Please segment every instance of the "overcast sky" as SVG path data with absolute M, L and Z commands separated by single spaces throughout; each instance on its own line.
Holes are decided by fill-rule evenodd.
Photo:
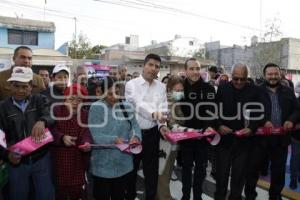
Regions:
M 265 25 L 267 21 L 276 18 L 280 19 L 280 29 L 283 33 L 283 37 L 291 37 L 300 38 L 300 16 L 299 14 L 300 2 L 295 0 L 97 0 L 46 0 L 46 5 L 44 0 L 0 0 L 0 15 L 14 17 L 16 16 L 31 19 L 51 21 L 55 22 L 56 28 L 55 40 L 56 48 L 65 42 L 70 41 L 75 30 L 75 22 L 74 17 L 77 17 L 77 33 L 82 32 L 87 35 L 92 44 L 112 45 L 118 43 L 124 43 L 125 37 L 131 34 L 139 35 L 140 46 L 149 45 L 151 40 L 164 41 L 172 39 L 177 34 L 187 37 L 195 37 L 204 42 L 220 40 L 222 44 L 227 45 L 238 44 L 242 45 L 249 44 L 251 36 L 255 35 L 259 36 L 261 32 L 264 33 Z

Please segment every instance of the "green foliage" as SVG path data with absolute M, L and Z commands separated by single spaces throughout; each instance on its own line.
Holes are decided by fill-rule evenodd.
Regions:
M 86 35 L 85 35 L 81 32 L 78 37 L 78 41 L 77 43 L 74 36 L 72 40 L 72 41 L 69 42 L 69 56 L 74 59 L 94 59 L 96 58 L 103 53 L 103 49 L 107 47 L 107 46 L 102 45 L 98 45 L 92 46 L 89 40 Z

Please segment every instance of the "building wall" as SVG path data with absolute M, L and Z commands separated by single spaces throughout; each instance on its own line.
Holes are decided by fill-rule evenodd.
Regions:
M 182 73 L 180 74 L 185 73 L 184 64 L 172 64 L 170 68 L 170 73 L 173 75 L 180 75 L 178 74 Z
M 117 60 L 122 60 L 124 56 L 144 56 L 144 51 L 134 51 L 118 50 L 106 50 L 104 56 L 104 60 L 105 60 L 109 61 L 108 60 L 112 61 Z
M 300 40 L 296 39 L 290 39 L 288 43 L 288 49 L 285 51 L 287 51 L 289 55 L 287 61 L 288 70 L 289 69 L 293 69 L 300 70 Z M 287 48 L 286 46 L 285 48 Z
M 53 32 L 38 32 L 38 45 L 36 46 L 26 45 L 33 49 L 42 48 L 54 49 L 55 41 L 55 36 Z M 6 28 L 4 28 L 0 27 L 0 47 L 11 48 L 15 48 L 19 46 L 21 45 L 12 45 L 8 44 L 8 32 Z
M 247 64 L 250 70 L 252 76 L 257 76 L 262 75 L 262 68 L 265 64 L 269 62 L 273 62 L 278 64 L 282 67 L 287 69 L 288 73 L 292 73 L 294 83 L 300 79 L 300 39 L 288 38 L 284 38 L 279 41 L 272 42 L 266 43 L 259 43 L 253 46 L 248 46 L 244 48 L 237 46 L 226 48 L 217 49 L 211 48 L 213 50 L 207 50 L 208 58 L 216 61 L 218 66 L 223 65 L 227 70 L 229 72 L 232 65 L 236 63 L 242 63 Z

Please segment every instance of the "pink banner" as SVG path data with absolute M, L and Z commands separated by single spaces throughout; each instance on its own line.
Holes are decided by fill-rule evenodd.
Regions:
M 12 152 L 19 154 L 23 156 L 27 155 L 37 150 L 48 143 L 53 141 L 53 137 L 48 129 L 45 129 L 45 138 L 40 142 L 35 142 L 31 136 L 30 136 L 15 144 L 9 147 L 8 149 Z

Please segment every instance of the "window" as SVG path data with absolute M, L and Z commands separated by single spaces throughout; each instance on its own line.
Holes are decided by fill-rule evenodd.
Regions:
M 8 32 L 8 44 L 28 45 L 38 45 L 38 32 L 32 31 L 27 31 L 19 30 L 9 29 Z

